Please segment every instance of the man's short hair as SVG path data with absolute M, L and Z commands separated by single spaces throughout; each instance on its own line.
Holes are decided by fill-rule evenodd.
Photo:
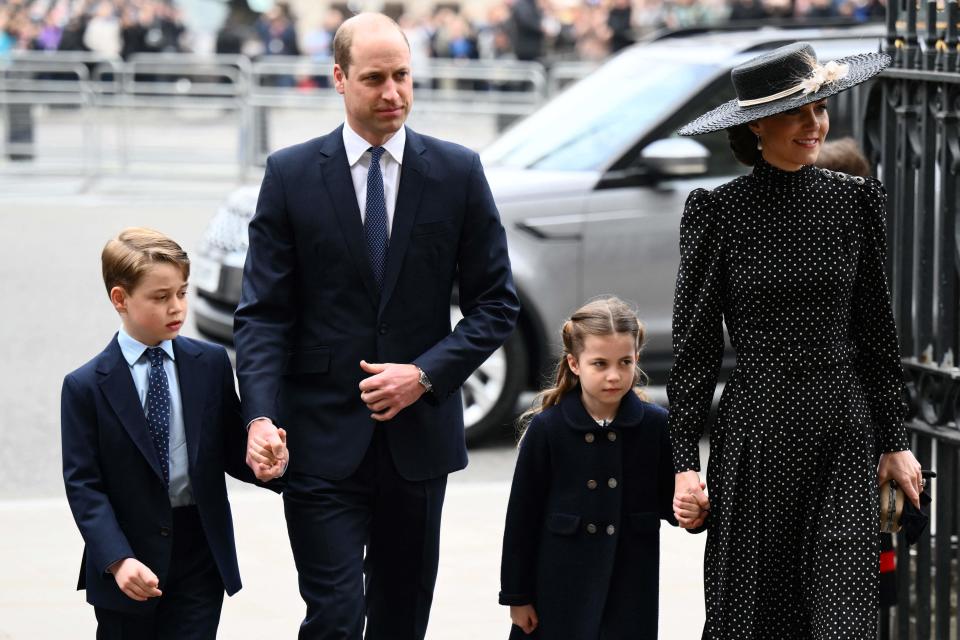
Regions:
M 348 76 L 349 67 L 352 63 L 351 56 L 351 50 L 354 32 L 355 27 L 347 20 L 339 27 L 335 33 L 333 41 L 334 63 L 339 65 L 345 76 Z M 380 14 L 385 20 L 393 24 L 401 35 L 409 48 L 409 41 L 403 30 L 397 22 L 388 16 Z
M 150 267 L 157 264 L 170 264 L 180 269 L 185 281 L 189 277 L 190 261 L 186 252 L 173 240 L 164 234 L 148 228 L 130 227 L 122 230 L 118 235 L 107 242 L 102 252 L 101 258 L 103 279 L 108 293 L 116 286 L 122 287 L 129 295 L 136 288 Z

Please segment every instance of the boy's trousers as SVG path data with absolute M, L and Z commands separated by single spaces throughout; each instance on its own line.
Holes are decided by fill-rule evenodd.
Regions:
M 224 586 L 209 548 L 196 506 L 173 508 L 173 544 L 168 583 L 159 585 L 163 595 L 157 599 L 157 607 L 151 614 L 143 616 L 117 612 L 99 607 L 94 607 L 98 624 L 96 640 L 215 640 L 223 602 Z

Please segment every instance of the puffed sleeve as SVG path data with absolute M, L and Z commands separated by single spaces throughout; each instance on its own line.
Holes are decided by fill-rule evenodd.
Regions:
M 709 414 L 724 350 L 722 304 L 725 286 L 722 233 L 722 224 L 714 196 L 708 190 L 696 189 L 688 196 L 680 226 L 680 265 L 676 283 L 673 313 L 673 341 L 674 361 L 667 387 L 670 409 L 668 422 L 673 452 L 674 471 L 700 470 L 699 443 Z
M 549 448 L 543 422 L 538 414 L 531 422 L 521 441 L 507 510 L 502 552 L 500 604 L 517 606 L 535 603 L 536 594 L 537 564 L 540 537 L 543 527 L 544 510 L 551 478 Z
M 862 188 L 862 205 L 860 225 L 860 251 L 852 302 L 851 331 L 856 350 L 856 367 L 869 404 L 876 432 L 877 447 L 882 453 L 909 449 L 907 434 L 904 426 L 905 408 L 903 397 L 904 378 L 898 340 L 884 268 L 886 247 L 885 216 L 886 193 L 881 183 L 871 177 Z

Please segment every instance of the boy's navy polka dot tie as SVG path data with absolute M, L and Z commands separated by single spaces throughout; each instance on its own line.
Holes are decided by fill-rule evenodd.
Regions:
M 167 375 L 163 367 L 164 351 L 158 347 L 146 349 L 150 365 L 148 384 L 146 414 L 150 434 L 159 459 L 165 485 L 169 487 L 169 430 L 171 405 Z
M 388 248 L 388 231 L 383 179 L 379 160 L 386 149 L 379 147 L 370 147 L 371 160 L 367 178 L 366 212 L 364 228 L 364 234 L 370 263 L 378 288 L 382 287 Z

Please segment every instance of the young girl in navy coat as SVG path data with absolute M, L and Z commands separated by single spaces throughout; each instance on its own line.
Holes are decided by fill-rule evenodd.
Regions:
M 571 640 L 644 640 L 657 638 L 658 612 L 659 530 L 661 518 L 675 525 L 673 510 L 674 476 L 665 410 L 644 400 L 638 385 L 642 375 L 637 362 L 645 330 L 633 310 L 617 297 L 591 301 L 572 315 L 562 328 L 564 354 L 557 367 L 556 385 L 540 393 L 534 407 L 520 419 L 529 423 L 522 438 L 507 513 L 502 555 L 500 604 L 509 605 L 513 624 L 510 639 Z M 697 507 L 691 498 L 683 513 L 695 514 Z

